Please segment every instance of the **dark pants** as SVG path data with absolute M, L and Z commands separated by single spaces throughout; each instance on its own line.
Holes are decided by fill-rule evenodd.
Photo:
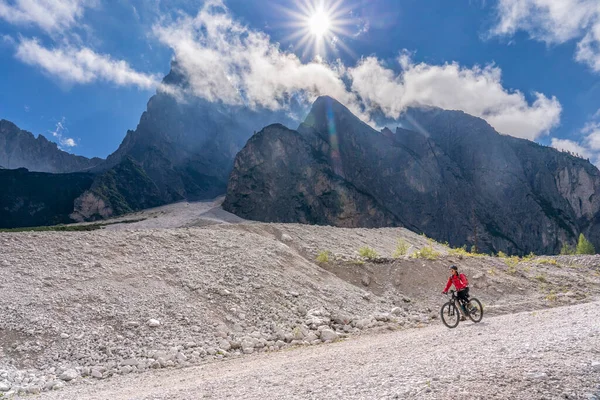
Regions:
M 465 301 L 463 302 L 468 302 L 469 300 L 469 287 L 467 287 L 462 290 L 458 291 L 457 294 L 458 299 Z

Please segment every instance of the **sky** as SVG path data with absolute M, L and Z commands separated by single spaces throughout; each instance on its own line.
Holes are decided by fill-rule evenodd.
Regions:
M 150 97 L 158 91 L 183 99 L 190 95 L 224 103 L 279 110 L 288 108 L 291 98 L 309 103 L 319 95 L 331 95 L 346 105 L 363 120 L 378 128 L 374 114 L 396 119 L 410 106 L 432 106 L 461 110 L 485 119 L 499 132 L 574 152 L 600 166 L 600 1 L 592 0 L 129 0 L 0 0 L 0 118 L 12 121 L 22 129 L 46 136 L 65 150 L 79 155 L 105 157 L 116 149 L 129 129 L 135 129 Z M 184 90 L 160 83 L 169 71 L 172 59 L 191 84 Z

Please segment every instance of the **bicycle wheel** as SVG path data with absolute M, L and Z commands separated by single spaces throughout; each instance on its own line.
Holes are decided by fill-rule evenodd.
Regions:
M 460 316 L 458 309 L 453 302 L 446 302 L 442 307 L 440 311 L 441 321 L 449 328 L 455 328 L 459 324 Z
M 471 298 L 469 302 L 467 304 L 468 316 L 473 322 L 477 323 L 481 321 L 483 316 L 483 307 L 481 303 L 478 299 L 474 298 Z

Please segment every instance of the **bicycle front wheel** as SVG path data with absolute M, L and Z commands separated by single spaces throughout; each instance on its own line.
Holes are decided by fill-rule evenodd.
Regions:
M 467 304 L 468 316 L 473 322 L 477 323 L 481 321 L 483 316 L 483 307 L 481 303 L 478 299 L 475 298 L 471 298 Z
M 449 328 L 455 328 L 459 324 L 460 316 L 458 309 L 454 303 L 455 302 L 446 302 L 442 307 L 440 311 L 441 321 Z

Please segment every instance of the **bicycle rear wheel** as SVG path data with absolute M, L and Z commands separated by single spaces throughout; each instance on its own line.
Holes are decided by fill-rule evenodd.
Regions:
M 475 298 L 471 298 L 467 304 L 468 316 L 473 322 L 477 323 L 481 321 L 483 316 L 483 307 L 481 303 L 478 299 Z
M 441 321 L 449 328 L 455 328 L 459 324 L 460 316 L 458 309 L 454 303 L 455 302 L 446 302 L 442 307 L 440 311 Z

